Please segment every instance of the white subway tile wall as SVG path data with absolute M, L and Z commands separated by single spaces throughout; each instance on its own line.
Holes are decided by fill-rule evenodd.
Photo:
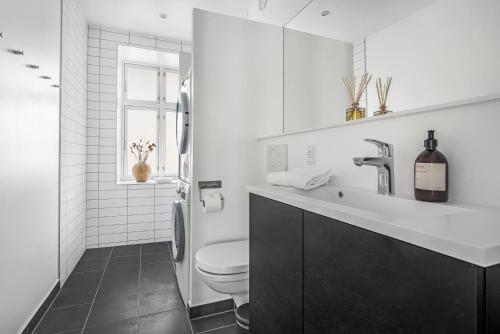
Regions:
M 364 38 L 363 40 L 353 44 L 353 73 L 356 78 L 358 83 L 360 78 L 366 73 L 366 51 L 365 46 L 366 44 Z M 360 106 L 366 107 L 367 97 L 367 91 L 360 101 Z M 376 78 L 372 78 L 373 82 Z
M 86 97 L 87 69 L 87 24 L 79 9 L 77 0 L 62 0 L 62 48 L 61 71 L 61 125 L 60 198 L 60 277 L 62 285 L 76 265 L 86 248 L 85 236 L 86 232 L 86 147 L 87 109 Z
M 117 45 L 127 45 L 174 52 L 184 51 L 191 52 L 191 45 L 185 42 L 115 30 L 101 27 L 89 26 L 87 60 L 88 64 L 87 89 L 88 93 L 87 134 L 87 212 L 86 242 L 87 248 L 93 248 L 171 240 L 171 206 L 175 198 L 175 184 L 141 185 L 140 184 L 116 185 L 116 156 L 117 82 Z

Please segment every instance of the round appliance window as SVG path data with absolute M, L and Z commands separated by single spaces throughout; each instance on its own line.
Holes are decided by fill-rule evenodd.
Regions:
M 172 215 L 172 228 L 173 232 L 172 243 L 172 255 L 175 262 L 181 262 L 183 259 L 185 244 L 185 237 L 184 220 L 181 201 L 177 200 L 173 202 Z
M 188 146 L 189 126 L 189 98 L 187 93 L 181 90 L 178 103 L 177 104 L 176 120 L 177 124 L 176 128 L 177 146 L 179 154 L 186 154 Z

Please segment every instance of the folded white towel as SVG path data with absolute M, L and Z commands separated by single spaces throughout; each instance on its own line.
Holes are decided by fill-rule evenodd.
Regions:
M 273 172 L 268 174 L 267 178 L 267 182 L 274 185 L 289 186 L 301 189 L 307 190 L 315 188 L 320 186 L 328 182 L 331 176 L 331 172 L 329 168 L 310 167 L 308 168 L 296 168 L 286 172 Z

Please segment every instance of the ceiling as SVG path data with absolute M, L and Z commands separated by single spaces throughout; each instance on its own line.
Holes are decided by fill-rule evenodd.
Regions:
M 198 8 L 218 13 L 270 23 L 282 26 L 311 0 L 269 0 L 264 11 L 258 9 L 259 0 L 80 0 L 80 7 L 88 22 L 95 25 L 146 34 L 185 40 L 191 40 L 192 20 L 192 8 Z M 169 15 L 166 19 L 159 18 L 160 12 Z
M 192 9 L 197 8 L 219 13 L 282 26 L 288 23 L 287 27 L 293 29 L 345 41 L 356 42 L 369 35 L 408 16 L 437 0 L 267 0 L 267 5 L 264 11 L 259 10 L 259 0 L 80 0 L 80 6 L 88 22 L 95 25 L 146 34 L 190 41 L 192 32 Z M 330 15 L 324 17 L 319 14 L 325 10 L 330 10 Z M 160 12 L 169 15 L 166 19 L 159 18 Z
M 437 0 L 313 0 L 311 4 L 296 16 L 286 27 L 289 28 L 339 40 L 349 42 L 357 42 L 374 33 L 407 17 Z M 320 16 L 321 12 L 327 10 L 331 12 L 328 16 Z

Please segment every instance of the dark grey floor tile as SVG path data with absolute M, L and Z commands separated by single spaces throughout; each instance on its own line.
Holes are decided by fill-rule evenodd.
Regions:
M 127 256 L 112 258 L 110 259 L 108 264 L 107 271 L 113 271 L 113 270 L 125 268 L 130 267 L 135 268 L 139 268 L 140 264 L 140 256 L 138 255 L 133 255 L 131 256 Z
M 171 310 L 173 311 L 164 312 L 151 315 L 145 316 L 139 318 L 139 334 L 164 334 L 168 333 L 177 334 L 192 334 L 187 315 L 184 310 Z
M 195 319 L 191 319 L 192 328 L 195 333 L 207 331 L 209 330 L 236 324 L 236 319 L 234 311 L 230 311 L 228 312 L 222 313 L 210 316 L 203 317 Z
M 93 285 L 98 286 L 99 283 L 103 274 L 103 271 L 93 271 L 89 272 L 76 273 L 74 271 L 68 278 L 63 287 L 63 288 L 68 287 L 76 287 Z
M 111 256 L 112 258 L 117 257 L 123 256 L 138 255 L 140 254 L 140 250 L 141 246 L 140 244 L 135 244 L 137 245 L 118 246 L 113 248 L 113 250 Z
M 94 284 L 95 285 L 75 286 L 64 286 L 55 300 L 52 306 L 54 308 L 64 307 L 91 303 L 97 291 L 98 286 Z
M 167 242 L 156 242 L 158 243 L 153 243 L 143 244 L 142 247 L 142 254 L 148 253 L 167 252 L 168 252 L 168 247 Z
M 169 289 L 171 290 L 158 291 L 143 293 L 140 294 L 139 301 L 139 314 L 140 316 L 162 312 L 171 310 L 176 309 L 180 309 L 184 310 L 185 308 L 183 301 L 178 289 Z
M 106 259 L 108 258 L 111 251 L 111 247 L 106 247 L 108 248 L 103 248 L 87 249 L 84 253 L 81 259 L 81 261 L 95 260 L 98 259 Z
M 94 326 L 101 325 L 126 319 L 136 317 L 138 316 L 138 296 L 131 296 L 118 300 L 111 300 L 99 302 L 94 302 L 87 324 L 88 327 Z
M 152 264 L 157 263 L 172 263 L 171 256 L 170 258 L 170 254 L 167 250 L 167 252 L 149 253 L 145 253 L 141 255 L 141 264 L 144 265 Z
M 85 334 L 136 334 L 138 329 L 138 319 L 133 317 L 132 319 L 128 319 L 104 325 L 91 327 L 86 327 L 84 333 Z
M 156 264 L 146 265 L 142 266 L 141 271 L 141 277 L 140 288 L 141 292 L 148 292 L 155 291 L 172 289 L 177 288 L 177 285 L 174 271 L 172 265 L 168 263 L 158 263 Z
M 76 273 L 82 272 L 97 271 L 103 271 L 105 268 L 108 259 L 106 258 L 104 259 L 99 259 L 83 261 L 80 261 L 75 268 L 73 272 Z
M 36 334 L 40 334 L 53 333 L 74 330 L 74 329 L 83 328 L 84 323 L 90 308 L 90 304 L 82 305 L 64 308 L 49 310 L 38 326 L 35 331 Z
M 122 276 L 118 275 L 111 275 L 107 276 L 108 273 L 106 273 L 100 286 L 96 299 L 97 302 L 108 300 L 121 300 L 133 295 L 138 296 L 139 288 L 139 276 L 138 271 L 131 273 L 128 271 L 120 271 L 116 274 L 122 274 Z
M 204 334 L 250 334 L 250 331 L 244 329 L 237 325 L 230 325 L 232 326 L 228 326 L 204 332 Z

